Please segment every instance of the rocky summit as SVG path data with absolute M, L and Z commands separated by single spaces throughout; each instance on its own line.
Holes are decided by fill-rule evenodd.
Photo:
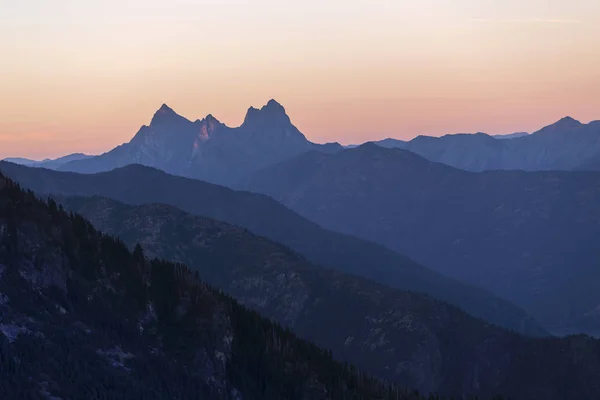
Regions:
M 320 145 L 310 142 L 292 123 L 283 106 L 274 100 L 270 100 L 267 104 L 259 109 L 250 107 L 242 124 L 238 127 L 228 127 L 211 115 L 193 122 L 179 115 L 164 103 L 153 116 L 149 125 L 143 125 L 130 142 L 123 144 L 104 154 L 87 159 L 72 161 L 60 166 L 59 170 L 87 173 L 107 171 L 131 164 L 139 164 L 159 168 L 170 173 L 226 185 L 235 185 L 251 173 L 278 162 L 310 150 L 329 152 L 340 150 L 341 146 L 337 144 Z

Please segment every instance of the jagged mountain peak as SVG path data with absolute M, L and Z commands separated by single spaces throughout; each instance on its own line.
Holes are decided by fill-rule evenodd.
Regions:
M 212 114 L 208 114 L 205 118 L 207 121 L 214 121 L 219 122 Z
M 254 107 L 250 107 L 247 112 L 244 122 L 244 125 L 248 124 L 269 122 L 290 123 L 290 119 L 286 112 L 284 107 L 274 99 L 270 99 L 264 106 L 259 109 Z
M 200 142 L 204 142 L 208 140 L 219 126 L 224 126 L 224 124 L 222 123 L 211 114 L 208 114 L 205 118 L 196 120 L 194 124 L 196 128 L 197 133 L 196 134 L 197 138 Z M 197 141 L 196 141 L 193 148 L 197 149 L 199 145 Z
M 565 116 L 558 121 L 558 123 L 565 124 L 569 124 L 579 125 L 583 124 L 579 121 L 569 116 Z
M 218 119 L 211 114 L 208 114 L 207 116 L 202 119 L 198 119 L 194 122 L 198 124 L 205 123 L 211 123 L 222 124 Z
M 285 113 L 285 110 L 283 106 L 278 102 L 274 99 L 270 99 L 265 106 L 262 107 L 263 111 L 265 109 L 280 110 Z
M 163 103 L 159 109 L 158 112 L 173 112 L 173 109 L 170 107 L 165 103 Z
M 159 109 L 155 112 L 153 116 L 153 120 L 155 119 L 164 117 L 169 116 L 177 115 L 175 111 L 170 107 L 167 104 L 163 103 Z
M 190 121 L 178 114 L 170 107 L 166 104 L 162 104 L 162 105 L 155 113 L 151 121 L 150 126 L 153 127 L 158 125 L 162 125 L 174 123 L 188 122 L 189 124 Z
M 561 131 L 573 129 L 577 128 L 583 125 L 581 122 L 569 116 L 567 116 L 562 118 L 556 122 L 541 129 L 537 133 L 548 132 Z
M 291 122 L 284 109 L 277 101 L 271 100 L 259 109 L 251 108 L 248 112 L 245 123 L 236 127 L 229 127 L 218 120 L 211 114 L 201 119 L 189 120 L 179 115 L 165 103 L 157 110 L 148 126 L 143 126 L 129 142 L 102 155 L 92 158 L 86 162 L 69 163 L 62 170 L 94 172 L 107 171 L 126 164 L 137 163 L 158 167 L 175 174 L 201 179 L 222 184 L 232 184 L 255 171 L 312 149 L 321 149 L 328 152 L 334 152 L 338 149 L 333 145 L 323 146 L 311 143 Z

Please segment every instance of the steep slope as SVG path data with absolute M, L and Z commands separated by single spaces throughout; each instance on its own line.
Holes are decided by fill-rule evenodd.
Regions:
M 198 181 L 169 175 L 155 169 L 134 165 L 106 173 L 86 175 L 28 168 L 1 162 L 0 170 L 26 187 L 39 193 L 84 196 L 99 195 L 130 204 L 164 203 L 172 205 L 190 213 L 209 217 L 243 227 L 253 232 L 282 243 L 302 254 L 315 263 L 365 277 L 392 287 L 425 293 L 458 306 L 473 315 L 516 331 L 532 335 L 546 335 L 540 325 L 520 309 L 484 290 L 449 279 L 383 247 L 351 237 L 328 231 L 293 212 L 268 197 L 248 192 L 240 192 Z
M 406 255 L 447 275 L 485 287 L 521 306 L 546 326 L 558 332 L 580 328 L 578 320 L 594 314 L 600 304 L 600 274 L 598 270 L 600 255 L 597 239 L 600 235 L 600 173 L 499 171 L 482 173 L 471 173 L 428 161 L 410 152 L 398 149 L 385 149 L 372 144 L 368 144 L 331 156 L 315 153 L 304 155 L 259 173 L 247 188 L 267 194 L 308 218 L 328 228 L 377 242 Z M 585 331 L 595 333 L 600 332 L 600 318 L 592 330 L 588 322 Z
M 82 217 L 60 211 L 54 202 L 42 203 L 0 175 L 0 366 L 0 396 L 5 399 L 63 398 L 158 399 L 172 398 L 241 399 L 332 399 L 414 398 L 394 388 L 357 374 L 350 368 L 335 363 L 328 352 L 317 348 L 240 306 L 236 302 L 205 285 L 186 267 L 157 260 L 147 261 L 140 246 L 131 255 L 122 243 L 99 233 Z
M 175 260 L 185 261 L 204 278 L 264 315 L 274 318 L 301 335 L 333 351 L 333 356 L 356 362 L 359 369 L 426 391 L 434 389 L 442 393 L 474 393 L 486 398 L 495 393 L 504 393 L 515 399 L 579 398 L 575 394 L 593 393 L 599 386 L 593 381 L 599 365 L 598 341 L 582 337 L 563 339 L 529 339 L 501 330 L 466 315 L 455 308 L 421 295 L 395 290 L 361 279 L 313 266 L 284 247 L 241 229 L 217 221 L 190 215 L 166 205 L 128 206 L 101 198 L 66 199 L 66 204 L 89 215 L 94 223 L 119 236 L 131 245 L 140 239 L 149 253 Z
M 316 150 L 328 153 L 339 151 L 342 147 L 336 143 L 321 145 L 312 143 L 292 124 L 283 107 L 273 99 L 260 109 L 250 107 L 241 126 L 234 128 L 227 127 L 210 114 L 202 120 L 190 121 L 176 113 L 165 104 L 155 114 L 149 126 L 143 126 L 131 141 L 97 157 L 65 164 L 60 170 L 87 173 L 93 173 L 106 171 L 132 164 L 138 164 L 155 167 L 173 174 L 200 179 L 219 184 L 230 185 L 235 184 L 250 173 L 310 150 Z

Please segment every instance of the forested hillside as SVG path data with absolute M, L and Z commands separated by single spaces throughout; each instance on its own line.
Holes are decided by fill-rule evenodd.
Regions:
M 122 242 L 100 233 L 79 215 L 66 213 L 52 201 L 44 203 L 0 175 L 0 398 L 5 399 L 275 399 L 412 399 L 417 397 L 370 378 L 332 360 L 331 354 L 297 338 L 289 332 L 246 309 L 230 298 L 209 287 L 185 266 L 158 260 L 147 260 L 139 245 L 132 254 Z

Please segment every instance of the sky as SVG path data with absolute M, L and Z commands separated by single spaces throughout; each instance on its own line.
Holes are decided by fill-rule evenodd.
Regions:
M 54 157 L 77 151 L 98 154 L 129 140 L 164 102 L 191 120 L 211 114 L 230 126 L 240 125 L 249 106 L 259 107 L 273 97 L 284 105 L 294 124 L 311 140 L 318 142 L 338 141 L 345 144 L 391 137 L 406 139 L 420 134 L 437 135 L 460 132 L 504 133 L 535 130 L 568 115 L 585 122 L 600 118 L 600 1 L 596 0 L 237 0 L 0 0 L 0 156 Z

